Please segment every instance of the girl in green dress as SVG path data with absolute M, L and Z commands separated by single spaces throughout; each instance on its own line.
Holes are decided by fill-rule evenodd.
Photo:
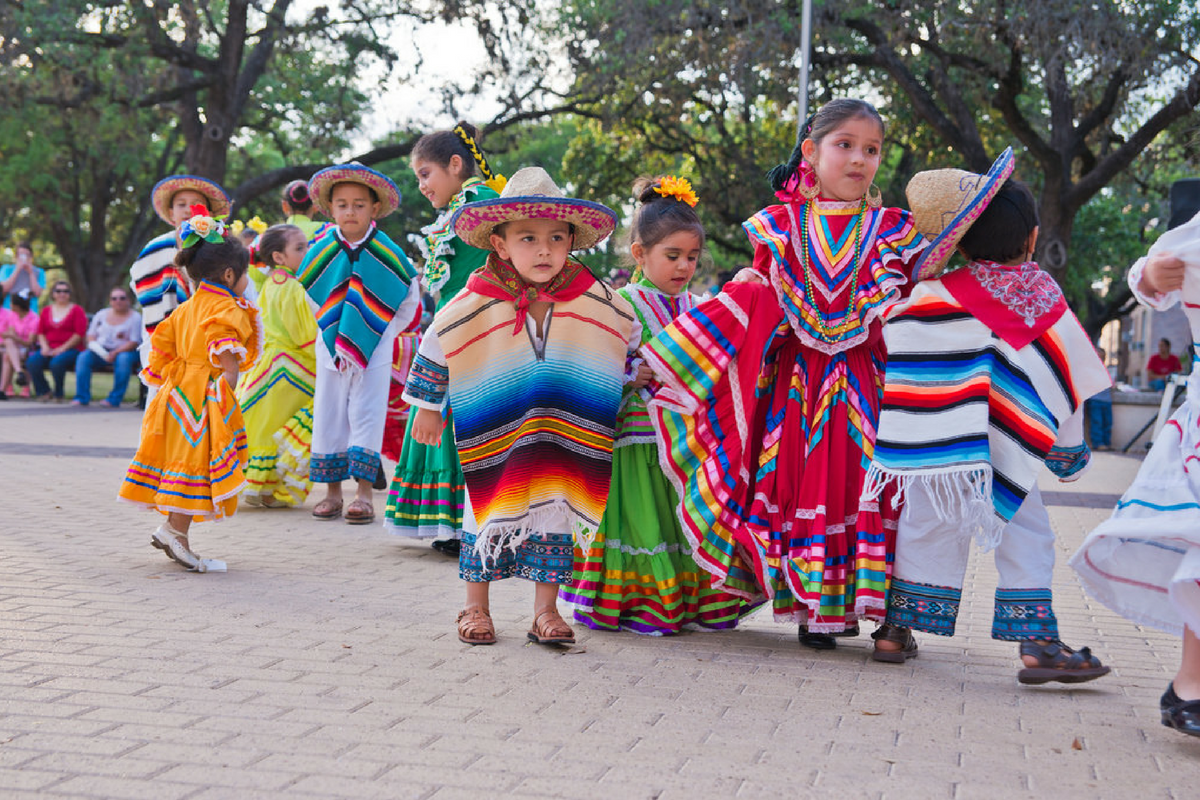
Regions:
M 758 605 L 711 587 L 709 575 L 697 566 L 675 513 L 678 502 L 676 491 L 659 465 L 659 450 L 647 403 L 656 387 L 649 368 L 637 357 L 629 364 L 624 398 L 618 415 L 609 501 L 594 544 L 586 550 L 576 549 L 572 584 L 561 590 L 562 597 L 576 605 L 575 619 L 597 630 L 626 630 L 649 635 L 678 634 L 685 625 L 714 629 L 730 628 Z M 639 204 L 630 228 L 631 253 L 637 265 L 632 281 L 616 291 L 631 302 L 642 325 L 642 345 L 651 340 L 677 317 L 695 306 L 697 299 L 687 291 L 704 243 L 705 232 L 693 207 L 698 201 L 687 180 L 666 176 L 653 179 L 642 178 L 634 184 L 634 196 Z
M 456 236 L 451 222 L 455 213 L 464 203 L 498 197 L 506 179 L 494 173 L 477 143 L 479 134 L 473 126 L 461 121 L 452 131 L 440 131 L 423 136 L 412 149 L 411 166 L 418 180 L 419 190 L 440 213 L 434 223 L 421 229 L 421 235 L 410 236 L 424 256 L 424 286 L 438 298 L 438 310 L 463 289 L 471 273 L 485 263 L 488 252 L 468 245 Z M 448 412 L 440 448 L 423 446 L 411 438 L 411 415 L 389 493 L 384 526 L 395 535 L 433 539 L 434 548 L 457 558 L 466 504 L 465 483 L 453 437 L 452 418 Z

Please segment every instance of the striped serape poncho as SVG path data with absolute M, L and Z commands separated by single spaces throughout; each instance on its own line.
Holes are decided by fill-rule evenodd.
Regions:
M 414 267 L 398 246 L 373 224 L 366 239 L 353 248 L 347 244 L 336 227 L 331 228 L 309 250 L 296 275 L 314 302 L 318 303 L 317 320 L 322 342 L 340 369 L 365 369 L 377 344 L 409 292 L 409 287 L 416 273 Z
M 579 265 L 572 262 L 537 298 L 555 303 L 544 323 L 544 337 L 539 348 L 524 326 L 528 295 L 511 267 L 497 279 L 494 254 L 488 266 L 475 271 L 465 290 L 438 313 L 430 329 L 445 359 L 444 366 L 427 357 L 429 342 L 423 343 L 410 375 L 406 396 L 430 404 L 447 399 L 453 411 L 455 437 L 478 529 L 476 549 L 485 564 L 493 563 L 503 548 L 514 549 L 534 533 L 574 533 L 581 543 L 589 543 L 603 515 L 609 489 L 614 432 L 635 321 L 630 305 Z
M 191 295 L 191 289 L 185 273 L 173 264 L 178 247 L 173 229 L 149 241 L 141 250 L 130 271 L 130 277 L 141 313 L 143 328 L 143 341 L 148 341 L 158 324 Z
M 1087 336 L 1051 278 L 1032 263 L 1013 267 L 973 263 L 942 278 L 921 282 L 906 301 L 893 308 L 884 329 L 888 358 L 883 403 L 873 460 L 863 494 L 864 500 L 876 499 L 888 483 L 896 482 L 898 500 L 911 480 L 928 482 L 932 498 L 949 500 L 965 489 L 970 497 L 963 512 L 964 533 L 974 533 L 981 546 L 992 548 L 1033 486 L 1051 451 L 1082 452 L 1082 426 L 1075 412 L 1086 399 L 1112 385 L 1110 378 Z M 949 506 L 934 509 L 948 515 Z

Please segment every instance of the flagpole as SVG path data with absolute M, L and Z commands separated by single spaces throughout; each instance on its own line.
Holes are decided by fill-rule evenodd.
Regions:
M 812 0 L 803 0 L 802 9 L 802 61 L 800 75 L 799 98 L 799 125 L 803 125 L 808 116 L 809 92 L 809 82 L 811 47 Z

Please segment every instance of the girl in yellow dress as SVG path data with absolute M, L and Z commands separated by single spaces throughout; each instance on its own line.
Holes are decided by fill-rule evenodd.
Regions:
M 199 557 L 191 549 L 187 534 L 193 520 L 220 519 L 236 512 L 238 492 L 243 488 L 246 463 L 246 439 L 241 412 L 234 393 L 239 371 L 253 365 L 262 347 L 262 331 L 255 307 L 241 297 L 247 283 L 248 254 L 244 246 L 202 207 L 197 206 L 178 232 L 182 243 L 174 264 L 186 270 L 195 287 L 191 297 L 157 327 L 151 339 L 151 353 L 142 374 L 143 382 L 159 387 L 144 414 L 140 443 L 119 493 L 122 499 L 167 514 L 167 521 L 152 534 L 152 544 L 192 572 L 224 571 L 224 562 Z
M 248 443 L 247 486 L 244 497 L 245 504 L 273 508 L 302 504 L 310 488 L 308 465 L 311 450 L 312 404 L 315 382 L 315 342 L 318 331 L 314 314 L 303 287 L 294 276 L 308 249 L 308 239 L 300 227 L 290 224 L 275 225 L 260 234 L 256 259 L 270 268 L 257 297 L 265 336 L 263 354 L 253 369 L 242 375 L 237 393 L 244 419 Z

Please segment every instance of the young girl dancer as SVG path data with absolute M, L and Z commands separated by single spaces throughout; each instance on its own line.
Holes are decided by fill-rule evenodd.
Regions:
M 831 634 L 855 635 L 860 617 L 882 620 L 897 518 L 888 496 L 878 504 L 883 516 L 871 527 L 859 523 L 858 499 L 871 454 L 879 412 L 884 360 L 880 315 L 909 279 L 915 257 L 925 246 L 906 211 L 882 207 L 873 179 L 880 161 L 885 127 L 874 107 L 860 100 L 835 100 L 822 107 L 801 130 L 791 160 L 771 173 L 781 203 L 759 212 L 743 225 L 755 247 L 753 269 L 743 271 L 743 280 L 679 319 L 642 352 L 665 386 L 652 403 L 657 425 L 670 448 L 665 462 L 681 492 L 680 514 L 698 563 L 714 576 L 713 585 L 749 598 L 769 597 L 777 620 L 799 622 L 801 643 L 822 649 L 835 646 Z
M 234 513 L 244 481 L 246 442 L 241 413 L 234 392 L 239 371 L 254 363 L 261 349 L 262 333 L 256 308 L 241 297 L 247 283 L 248 254 L 242 244 L 200 205 L 179 230 L 182 246 L 176 257 L 176 267 L 190 275 L 195 287 L 192 297 L 158 325 L 152 338 L 149 360 L 142 373 L 143 381 L 160 388 L 149 403 L 143 419 L 139 446 L 120 490 L 120 498 L 167 514 L 167 521 L 152 534 L 152 544 L 191 571 L 224 571 L 224 562 L 199 557 L 190 547 L 189 531 L 192 520 L 219 519 Z
M 659 465 L 659 450 L 646 404 L 653 391 L 652 373 L 639 357 L 631 360 L 617 426 L 609 500 L 593 546 L 577 551 L 571 586 L 561 590 L 562 598 L 576 604 L 575 619 L 595 629 L 612 630 L 624 629 L 651 635 L 675 634 L 689 623 L 715 629 L 734 627 L 740 617 L 755 607 L 744 599 L 712 588 L 708 575 L 697 567 L 674 511 L 679 499 Z M 617 290 L 632 306 L 642 326 L 641 343 L 648 342 L 676 318 L 696 305 L 696 297 L 687 291 L 704 243 L 704 230 L 693 207 L 698 201 L 688 181 L 669 176 L 639 179 L 632 188 L 638 207 L 630 226 L 631 254 L 637 265 L 632 282 Z
M 1112 516 L 1089 535 L 1070 563 L 1090 593 L 1113 610 L 1135 622 L 1183 636 L 1181 666 L 1159 701 L 1162 724 L 1187 735 L 1200 736 L 1200 581 L 1200 369 L 1195 365 L 1200 364 L 1200 214 L 1187 223 L 1163 235 L 1129 272 L 1129 283 L 1140 302 L 1154 309 L 1165 310 L 1180 302 L 1190 324 L 1195 354 L 1185 401 L 1159 434 L 1132 485 L 1117 504 Z
M 424 258 L 424 282 L 429 291 L 437 294 L 439 310 L 464 288 L 471 273 L 485 263 L 488 251 L 469 245 L 456 235 L 452 220 L 464 203 L 495 199 L 506 183 L 503 176 L 495 175 L 477 143 L 478 131 L 466 122 L 459 122 L 453 131 L 439 131 L 422 137 L 412 151 L 411 163 L 421 192 L 435 209 L 443 209 L 435 221 L 421 230 L 422 235 L 409 237 L 418 245 Z M 444 427 L 440 447 L 426 447 L 411 436 L 411 417 L 388 497 L 385 526 L 390 532 L 407 537 L 434 538 L 434 548 L 457 557 L 462 531 L 465 500 L 465 483 L 454 440 L 452 420 Z
M 263 353 L 254 368 L 243 376 L 237 388 L 248 441 L 247 491 L 245 498 L 247 505 L 277 507 L 302 504 L 309 490 L 308 464 L 311 444 L 312 407 L 315 379 L 317 325 L 306 294 L 295 275 L 308 249 L 308 240 L 303 230 L 294 224 L 275 225 L 261 233 L 255 257 L 269 269 L 258 298 L 265 338 Z

